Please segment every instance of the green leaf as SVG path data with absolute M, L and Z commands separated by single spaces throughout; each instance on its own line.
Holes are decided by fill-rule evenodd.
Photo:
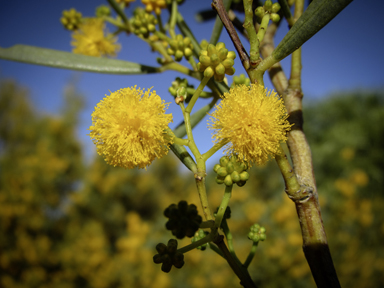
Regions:
M 159 72 L 158 68 L 121 60 L 81 55 L 67 52 L 24 45 L 15 45 L 9 48 L 0 48 L 0 58 L 2 59 L 15 61 L 58 68 L 101 73 L 112 74 L 143 74 Z
M 278 61 L 282 60 L 303 45 L 308 40 L 328 23 L 349 4 L 353 0 L 314 0 L 308 7 L 307 9 L 297 21 L 276 48 L 272 54 L 274 59 Z

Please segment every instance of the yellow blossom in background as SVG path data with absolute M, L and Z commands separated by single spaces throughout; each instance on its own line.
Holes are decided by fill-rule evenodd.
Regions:
M 216 109 L 211 115 L 209 126 L 210 129 L 214 130 L 213 137 L 215 143 L 225 140 L 230 140 L 224 152 L 228 154 L 237 154 L 242 160 L 261 165 L 265 164 L 268 160 L 269 156 L 274 157 L 274 155 L 280 151 L 280 142 L 287 140 L 286 134 L 290 129 L 291 126 L 287 120 L 288 116 L 283 102 L 274 91 L 267 91 L 263 86 L 256 84 L 251 84 L 251 86 L 242 85 L 238 85 L 230 89 L 230 91 L 224 94 L 223 99 L 219 105 L 216 105 Z
M 116 56 L 116 54 L 120 49 L 120 45 L 116 44 L 117 38 L 110 34 L 105 35 L 105 24 L 103 20 L 99 18 L 88 18 L 80 25 L 78 30 L 74 31 L 72 35 L 73 40 L 70 44 L 74 47 L 73 49 L 73 53 L 85 55 L 98 57 L 105 56 Z
M 165 9 L 166 7 L 166 1 L 164 0 L 142 0 L 142 3 L 147 6 L 146 7 L 145 10 L 149 13 L 153 11 L 158 15 L 162 14 L 161 13 L 161 9 Z
M 103 156 L 107 163 L 114 166 L 118 166 L 126 168 L 135 168 L 133 167 L 145 168 L 152 163 L 155 158 L 160 158 L 167 154 L 169 149 L 169 143 L 173 141 L 164 131 L 172 120 L 172 114 L 165 114 L 168 105 L 157 95 L 155 91 L 151 92 L 149 88 L 146 92 L 135 87 L 121 89 L 104 98 L 97 106 L 92 114 L 93 125 L 88 129 L 91 130 L 90 136 L 97 148 L 98 154 Z

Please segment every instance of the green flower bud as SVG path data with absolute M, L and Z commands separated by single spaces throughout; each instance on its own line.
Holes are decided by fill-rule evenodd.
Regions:
M 270 0 L 266 0 L 264 4 L 264 6 L 265 10 L 270 11 L 272 7 L 272 1 Z
M 240 179 L 240 175 L 237 171 L 233 171 L 231 175 L 232 181 L 236 183 L 240 181 L 241 177 Z
M 210 61 L 211 61 L 210 57 L 206 55 L 201 55 L 199 58 L 199 60 L 203 65 L 208 67 L 210 65 Z
M 216 66 L 215 71 L 216 74 L 220 75 L 224 75 L 225 73 L 225 68 L 223 64 L 221 62 L 220 64 Z
M 240 178 L 241 181 L 245 181 L 249 180 L 249 176 L 250 177 L 248 172 L 244 171 L 239 174 Z
M 232 180 L 231 175 L 227 175 L 224 180 L 224 184 L 227 186 L 229 186 L 233 185 L 233 181 Z
M 192 56 L 193 52 L 190 48 L 185 48 L 184 50 L 184 54 L 186 58 L 188 58 Z
M 263 17 L 265 12 L 263 7 L 261 6 L 260 6 L 256 8 L 254 12 L 254 13 L 257 18 L 261 18 Z
M 226 156 L 224 156 L 220 158 L 220 165 L 223 167 L 225 167 L 229 161 L 229 158 Z
M 184 55 L 182 51 L 178 50 L 177 50 L 175 54 L 175 59 L 176 61 L 180 61 L 182 59 L 183 55 Z
M 227 174 L 231 174 L 235 169 L 235 167 L 233 163 L 234 162 L 229 161 L 231 162 L 228 162 L 226 166 L 226 171 L 229 173 Z
M 111 11 L 109 7 L 110 6 L 103 5 L 96 7 L 96 17 L 102 17 L 109 16 L 111 15 Z
M 271 16 L 270 15 L 272 21 L 276 23 L 280 21 L 280 16 L 278 14 L 272 13 Z
M 226 69 L 231 68 L 234 64 L 234 60 L 229 58 L 225 60 L 222 62 L 222 63 Z
M 211 67 L 207 67 L 204 72 L 204 77 L 211 78 L 213 75 L 214 77 L 214 72 L 212 68 Z
M 218 169 L 222 166 L 220 164 L 217 164 L 213 167 L 213 171 L 217 173 Z
M 273 13 L 277 13 L 280 9 L 281 7 L 279 3 L 275 3 L 272 5 L 271 12 Z
M 222 177 L 224 177 L 228 175 L 227 169 L 225 167 L 221 167 L 217 170 L 217 174 Z

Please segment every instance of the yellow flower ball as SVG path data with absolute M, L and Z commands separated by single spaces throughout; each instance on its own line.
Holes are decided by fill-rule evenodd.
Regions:
M 70 44 L 74 47 L 72 53 L 85 55 L 98 57 L 105 56 L 116 56 L 116 54 L 120 49 L 120 45 L 116 44 L 117 38 L 110 34 L 105 35 L 105 24 L 103 20 L 98 18 L 88 18 L 80 25 L 78 30 L 74 31 L 72 35 L 73 40 Z
M 287 140 L 286 133 L 290 130 L 291 126 L 287 120 L 288 116 L 283 102 L 274 91 L 267 91 L 263 86 L 256 84 L 251 84 L 251 86 L 241 85 L 237 85 L 224 95 L 220 104 L 216 105 L 216 109 L 210 116 L 209 129 L 214 130 L 213 135 L 214 142 L 217 143 L 223 140 L 230 140 L 225 149 L 226 155 L 234 154 L 238 155 L 239 159 L 243 161 L 247 161 L 251 164 L 263 165 L 268 161 L 269 157 L 273 158 L 280 150 L 280 142 L 284 142 Z
M 107 163 L 114 166 L 118 166 L 131 169 L 135 167 L 144 168 L 152 163 L 154 159 L 162 157 L 168 153 L 169 145 L 173 140 L 169 137 L 165 131 L 172 120 L 172 114 L 164 114 L 169 105 L 163 101 L 154 91 L 137 89 L 136 87 L 124 88 L 112 93 L 99 102 L 92 114 L 93 125 L 88 129 L 91 130 L 90 136 L 97 148 L 98 154 L 103 156 Z

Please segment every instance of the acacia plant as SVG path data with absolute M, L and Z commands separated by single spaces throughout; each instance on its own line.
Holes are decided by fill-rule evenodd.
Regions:
M 248 169 L 255 165 L 261 165 L 274 158 L 284 178 L 286 195 L 295 203 L 303 240 L 303 250 L 315 281 L 318 287 L 340 287 L 329 249 L 320 211 L 310 149 L 303 130 L 301 78 L 301 46 L 337 15 L 352 0 L 313 0 L 304 12 L 304 0 L 281 0 L 277 2 L 244 0 L 238 12 L 239 1 L 223 0 L 213 0 L 211 6 L 217 14 L 209 42 L 196 38 L 177 9 L 183 0 L 142 0 L 143 6 L 132 11 L 129 6 L 132 0 L 108 0 L 108 5 L 98 6 L 95 16 L 85 17 L 73 8 L 63 12 L 61 22 L 72 34 L 73 53 L 21 45 L 0 49 L 0 58 L 9 60 L 83 71 L 126 75 L 163 72 L 169 70 L 177 71 L 181 76 L 172 82 L 169 90 L 182 111 L 183 117 L 178 127 L 172 131 L 168 126 L 173 119 L 171 114 L 165 114 L 168 106 L 156 92 L 148 88 L 126 87 L 111 93 L 99 102 L 92 115 L 92 124 L 89 135 L 97 147 L 97 151 L 110 165 L 128 168 L 145 168 L 156 159 L 165 156 L 170 149 L 190 171 L 195 180 L 203 216 L 198 214 L 197 206 L 182 200 L 170 205 L 163 213 L 168 219 L 165 226 L 176 238 L 192 237 L 192 244 L 180 248 L 176 239 L 170 239 L 167 244 L 159 243 L 154 251 L 153 263 L 161 264 L 162 271 L 169 272 L 173 266 L 180 269 L 184 264 L 184 254 L 196 248 L 203 249 L 210 248 L 226 260 L 244 287 L 257 287 L 247 269 L 252 260 L 258 243 L 266 239 L 266 230 L 256 222 L 251 228 L 248 237 L 253 243 L 248 257 L 242 262 L 236 255 L 232 242 L 232 236 L 226 220 L 230 217 L 229 205 L 233 185 L 244 186 L 249 179 Z M 118 53 L 120 47 L 116 36 L 123 33 L 144 40 L 160 58 L 152 67 L 110 58 Z M 215 210 L 208 201 L 205 180 L 207 174 L 206 161 L 222 147 L 226 154 L 214 168 L 217 184 L 225 186 L 221 205 Z M 212 130 L 214 142 L 210 150 L 203 152 L 198 149 L 194 139 L 193 128 L 209 113 L 208 128 Z M 276 31 L 285 20 L 291 29 L 276 47 L 273 40 Z M 243 74 L 235 76 L 230 89 L 225 75 L 235 75 L 234 62 L 239 58 L 248 77 Z M 229 51 L 230 43 L 217 42 L 224 26 L 237 52 Z M 291 54 L 291 69 L 289 79 L 278 62 Z M 210 103 L 199 110 L 192 113 L 194 107 L 199 98 L 211 98 Z M 268 90 L 264 85 L 264 74 L 268 71 L 275 90 Z M 250 50 L 246 51 L 237 34 L 244 34 L 250 43 Z M 188 76 L 197 79 L 201 82 L 196 89 L 188 83 Z M 113 25 L 116 29 L 113 34 L 106 31 L 106 23 Z M 282 146 L 286 141 L 288 149 L 291 165 Z M 165 21 L 164 14 L 170 17 Z M 210 92 L 203 90 L 207 86 Z

